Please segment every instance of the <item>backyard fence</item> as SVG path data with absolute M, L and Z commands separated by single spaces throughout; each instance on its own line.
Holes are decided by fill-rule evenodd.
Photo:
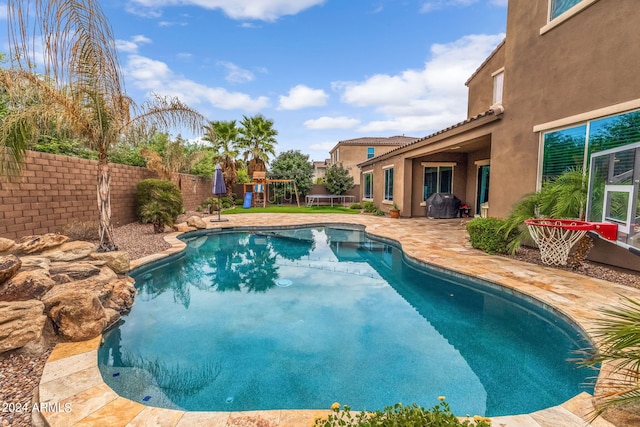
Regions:
M 38 235 L 51 232 L 57 232 L 70 223 L 87 220 L 98 220 L 97 185 L 98 161 L 31 151 L 27 155 L 24 171 L 20 177 L 12 179 L 0 178 L 0 237 L 15 239 L 27 235 Z M 110 163 L 112 221 L 114 225 L 122 225 L 137 221 L 135 210 L 135 198 L 136 186 L 139 181 L 149 178 L 157 178 L 157 174 L 149 169 Z M 172 180 L 181 189 L 185 210 L 193 210 L 211 195 L 211 179 L 185 174 L 174 174 Z

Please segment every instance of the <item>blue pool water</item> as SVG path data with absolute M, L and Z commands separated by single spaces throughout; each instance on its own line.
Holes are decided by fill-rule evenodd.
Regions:
M 106 333 L 97 357 L 104 380 L 120 395 L 147 405 L 198 411 L 231 411 L 277 409 L 326 409 L 336 400 L 357 410 L 375 410 L 400 402 L 432 407 L 443 394 L 456 414 L 502 415 L 531 412 L 561 403 L 582 391 L 593 391 L 585 385 L 594 373 L 567 361 L 588 344 L 581 333 L 559 317 L 524 298 L 513 296 L 497 287 L 407 262 L 398 247 L 357 230 L 330 228 L 301 228 L 223 232 L 186 236 L 187 249 L 183 254 L 133 271 L 139 293 L 132 310 L 117 327 Z

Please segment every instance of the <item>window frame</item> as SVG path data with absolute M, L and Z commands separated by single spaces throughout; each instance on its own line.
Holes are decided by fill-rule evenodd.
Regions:
M 368 170 L 370 171 L 363 172 L 363 185 L 362 183 L 363 191 L 363 200 L 372 201 L 374 196 L 373 193 L 373 170 Z M 367 197 L 366 189 L 367 185 L 367 176 L 371 177 L 370 178 L 370 188 L 369 197 Z
M 493 105 L 501 105 L 503 100 L 504 92 L 504 67 L 492 73 L 493 85 Z
M 441 176 L 440 167 L 451 167 L 451 181 L 450 186 L 452 195 L 454 191 L 455 171 L 458 162 L 422 162 L 421 165 L 423 169 L 422 173 L 423 183 L 422 181 L 423 186 L 422 197 L 422 203 L 426 202 L 427 197 L 424 192 L 425 182 L 424 183 L 425 177 L 426 168 L 437 168 L 437 181 L 436 186 L 438 191 L 435 192 L 441 192 Z
M 547 24 L 543 26 L 540 30 L 540 35 L 542 35 L 565 22 L 581 12 L 599 0 L 579 0 L 579 2 L 555 17 L 552 17 L 552 5 L 554 0 L 548 0 Z
M 371 158 L 375 157 L 375 147 L 367 147 L 367 159 L 371 159 Z
M 383 168 L 384 176 L 383 201 L 386 202 L 393 202 L 394 198 L 394 165 L 390 165 Z M 389 178 L 391 178 L 390 181 L 390 186 L 389 183 Z

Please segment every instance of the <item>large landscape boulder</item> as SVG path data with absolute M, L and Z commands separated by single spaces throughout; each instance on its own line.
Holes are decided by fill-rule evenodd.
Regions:
M 25 236 L 19 240 L 19 250 L 24 253 L 27 254 L 38 252 L 61 245 L 69 240 L 67 236 L 51 233 L 50 233 L 39 236 Z
M 16 242 L 10 239 L 0 237 L 0 254 L 9 254 L 17 250 L 17 246 Z
M 29 343 L 40 339 L 47 316 L 43 315 L 44 305 L 41 301 L 33 300 L 28 301 L 12 302 L 0 301 L 0 353 L 22 347 Z
M 205 229 L 207 228 L 207 224 L 205 220 L 204 220 L 200 217 L 196 215 L 190 217 L 186 220 L 186 224 L 189 226 L 194 227 L 198 229 Z
M 107 327 L 119 320 L 120 316 L 131 308 L 135 293 L 132 278 L 117 278 L 108 273 L 108 267 L 100 274 L 90 278 L 56 285 L 42 297 L 45 307 L 45 312 L 51 320 L 57 333 L 66 340 L 79 341 L 90 339 L 100 334 Z
M 44 325 L 49 324 L 59 339 L 77 341 L 94 338 L 120 319 L 132 306 L 136 292 L 133 279 L 121 276 L 130 270 L 130 259 L 128 253 L 123 251 L 96 253 L 95 245 L 89 242 L 69 241 L 67 236 L 52 233 L 41 236 L 28 236 L 17 241 L 0 238 L 0 353 L 25 346 L 32 341 L 41 340 Z
M 91 258 L 96 260 L 105 261 L 108 266 L 115 272 L 119 274 L 123 274 L 127 273 L 130 269 L 130 257 L 128 252 L 122 251 L 113 251 L 111 252 L 93 252 L 90 254 Z
M 40 255 L 54 261 L 74 261 L 82 259 L 90 255 L 96 249 L 95 245 L 89 242 L 79 241 L 65 242 L 59 246 L 41 252 Z
M 34 299 L 39 299 L 55 285 L 49 274 L 46 270 L 32 270 L 30 271 L 21 271 L 4 284 L 0 286 L 0 301 L 24 301 Z
M 22 265 L 21 260 L 17 257 L 13 255 L 9 255 L 5 256 L 0 256 L 0 290 L 2 285 L 2 284 L 8 280 L 16 274 L 20 269 Z

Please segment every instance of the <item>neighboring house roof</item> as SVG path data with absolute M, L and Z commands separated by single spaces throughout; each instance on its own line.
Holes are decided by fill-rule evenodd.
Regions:
M 416 140 L 416 137 L 409 137 L 402 135 L 403 136 L 379 137 L 365 137 L 353 139 L 339 141 L 330 151 L 331 152 L 335 151 L 339 146 L 350 145 L 365 145 L 370 146 L 393 145 L 397 146 L 400 145 L 404 145 Z
M 380 160 L 394 156 L 400 150 L 405 151 L 409 150 L 419 145 L 425 145 L 431 143 L 434 138 L 441 135 L 446 138 L 445 134 L 454 131 L 454 130 L 465 131 L 464 127 L 473 128 L 479 119 L 487 117 L 492 117 L 494 120 L 500 118 L 505 109 L 501 106 L 495 107 L 475 116 L 469 118 L 463 121 L 419 139 L 417 139 L 410 143 L 395 148 L 388 152 L 372 158 L 356 165 L 361 168 L 364 166 L 374 163 Z

